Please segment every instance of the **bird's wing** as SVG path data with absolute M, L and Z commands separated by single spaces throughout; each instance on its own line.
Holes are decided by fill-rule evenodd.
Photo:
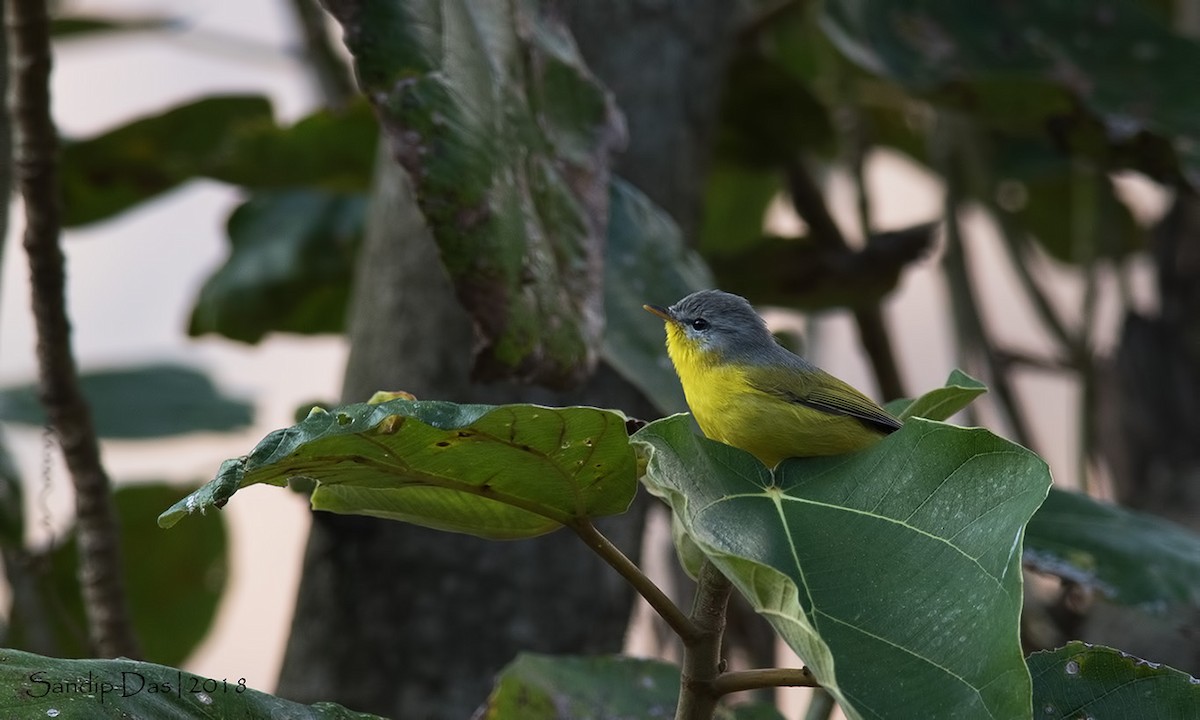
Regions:
M 796 398 L 795 401 L 826 412 L 851 416 L 856 418 L 884 433 L 891 433 L 901 427 L 901 422 L 876 404 L 847 386 L 845 389 L 833 387 L 829 388 L 814 389 L 804 397 Z
M 821 383 L 805 383 L 805 388 L 790 382 L 779 382 L 786 377 L 794 377 L 790 373 L 786 376 L 774 373 L 750 380 L 751 385 L 761 391 L 823 412 L 853 417 L 883 433 L 890 433 L 900 428 L 902 423 L 875 403 L 847 384 L 810 365 L 807 369 L 809 373 L 821 373 Z

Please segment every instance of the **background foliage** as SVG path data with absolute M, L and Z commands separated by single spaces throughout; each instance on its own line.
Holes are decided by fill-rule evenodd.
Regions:
M 699 220 L 672 217 L 609 168 L 609 155 L 622 143 L 616 107 L 556 17 L 530 1 L 499 8 L 464 1 L 439 4 L 377 2 L 327 4 L 343 23 L 355 7 L 369 18 L 346 38 L 369 101 L 334 102 L 289 126 L 278 124 L 266 99 L 255 96 L 202 97 L 64 146 L 62 190 L 69 225 L 111 220 L 199 177 L 238 186 L 245 199 L 228 217 L 229 259 L 199 291 L 188 331 L 253 343 L 272 333 L 340 333 L 367 216 L 376 158 L 394 158 L 415 179 L 419 202 L 464 304 L 483 331 L 482 373 L 566 382 L 603 358 L 667 413 L 683 408 L 655 326 L 640 315 L 641 301 L 668 302 L 692 289 L 716 284 L 761 302 L 812 313 L 838 308 L 852 311 L 883 395 L 907 395 L 881 308 L 914 262 L 937 262 L 950 294 L 943 318 L 954 326 L 961 366 L 994 389 L 965 419 L 989 418 L 998 432 L 1036 451 L 1042 443 L 1030 426 L 1038 405 L 1013 387 L 1022 372 L 1070 377 L 1079 389 L 1081 491 L 1122 501 L 1125 509 L 1056 487 L 1027 527 L 1024 566 L 1039 582 L 1027 586 L 1021 640 L 1026 651 L 1054 648 L 1075 637 L 1137 650 L 1125 641 L 1150 624 L 1169 628 L 1154 657 L 1195 675 L 1200 665 L 1190 637 L 1200 614 L 1194 478 L 1200 357 L 1187 339 L 1197 331 L 1195 244 L 1200 224 L 1193 187 L 1200 178 L 1200 98 L 1192 90 L 1200 49 L 1190 3 L 1115 1 L 1088 7 L 1054 0 L 982 7 L 912 0 L 745 4 L 729 18 L 733 33 Z M 201 430 L 232 430 L 250 420 L 246 404 L 223 397 L 195 370 L 155 365 L 93 373 L 88 388 L 103 436 L 147 438 Z M 68 540 L 53 548 L 25 548 L 17 501 L 28 482 L 0 464 L 6 575 L 14 590 L 5 645 L 55 656 L 83 654 Z M 147 659 L 177 665 L 205 634 L 224 575 L 225 531 L 210 518 L 185 549 L 154 540 L 157 553 L 185 555 L 207 570 L 181 577 L 179 601 L 199 604 L 184 613 L 152 586 L 135 606 L 145 637 L 185 614 L 192 625 L 147 648 Z M 998 341 L 979 287 L 996 271 L 973 262 L 983 240 L 962 220 L 980 212 L 997 231 L 1005 264 L 1053 349 L 1044 353 Z M 937 177 L 945 191 L 941 215 L 913 227 L 877 227 L 866 169 L 880 153 L 899 154 Z M 1035 695 L 1060 711 L 1072 696 L 1042 683 L 1054 672 L 1106 682 L 1149 668 L 1074 646 L 1030 657 Z M 1131 206 L 1119 180 L 1132 172 L 1169 193 L 1170 211 L 1148 225 Z M 836 177 L 849 177 L 857 195 L 857 228 L 834 220 L 822 191 Z M 31 389 L 23 385 L 0 394 L 0 415 L 6 422 L 38 424 Z M 799 237 L 779 237 L 763 219 L 771 202 L 790 204 L 807 226 Z M 114 23 L 64 17 L 59 32 L 166 29 L 155 20 Z M 1134 302 L 1135 270 L 1149 266 L 1155 276 L 1155 314 Z M 1078 308 L 1064 308 L 1048 285 L 1060 273 L 1082 280 Z M 975 396 L 979 383 L 960 377 L 914 414 L 935 416 L 939 399 Z M 1123 319 L 1113 348 L 1097 342 L 1102 299 Z M 130 593 L 137 598 L 145 571 L 163 560 L 128 552 Z M 143 546 L 144 509 L 123 515 L 124 543 Z M 119 507 L 146 507 L 136 496 L 170 490 L 132 488 L 118 495 Z M 699 225 L 695 238 L 683 237 L 678 225 Z M 28 613 L 39 603 L 51 610 L 40 620 Z M 1122 611 L 1123 623 L 1093 624 Z

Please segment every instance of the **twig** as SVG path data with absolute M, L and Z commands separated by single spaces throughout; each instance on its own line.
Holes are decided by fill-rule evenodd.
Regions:
M 831 252 L 842 253 L 853 253 L 829 211 L 818 187 L 801 160 L 797 158 L 789 162 L 787 169 L 788 187 L 793 206 L 797 212 L 807 223 L 814 241 Z M 853 308 L 863 346 L 871 362 L 882 396 L 886 398 L 906 397 L 896 362 L 889 333 L 878 304 Z
M 357 90 L 346 64 L 329 41 L 325 12 L 319 7 L 316 0 L 289 0 L 301 28 L 305 55 L 313 71 L 324 102 L 331 107 L 342 107 L 357 95 Z
M 1030 447 L 1031 435 L 1008 378 L 1005 365 L 989 339 L 972 285 L 960 226 L 957 214 L 963 199 L 964 178 L 958 146 L 963 140 L 956 136 L 962 132 L 951 126 L 949 132 L 939 133 L 946 190 L 944 203 L 946 243 L 943 261 L 952 298 L 951 306 L 960 338 L 979 353 L 988 367 L 992 387 L 1000 404 L 1007 414 L 1015 439 L 1024 446 Z M 944 118 L 942 124 L 950 124 Z
M 99 655 L 137 657 L 138 648 L 129 618 L 123 585 L 116 523 L 108 479 L 101 462 L 89 408 L 81 393 L 70 345 L 70 328 L 66 312 L 64 260 L 59 242 L 61 212 L 57 168 L 58 139 L 50 114 L 49 84 L 51 60 L 47 12 L 45 0 L 12 0 L 8 5 L 9 36 L 14 64 L 14 114 L 17 137 L 15 172 L 26 209 L 25 249 L 29 258 L 33 309 L 38 339 L 37 348 L 41 400 L 50 424 L 57 433 L 75 488 L 80 577 L 90 636 Z
M 780 687 L 820 687 L 819 683 L 808 668 L 774 668 L 729 672 L 721 675 L 712 681 L 712 691 L 719 696 L 742 691 Z
M 721 650 L 728 602 L 733 585 L 707 560 L 702 566 L 698 580 L 691 620 L 699 630 L 698 634 L 684 641 L 680 694 L 675 716 L 676 720 L 709 720 L 713 715 L 720 695 L 715 690 L 715 682 L 720 677 L 722 668 Z
M 700 636 L 702 630 L 664 592 L 643 573 L 641 569 L 594 527 L 590 521 L 584 519 L 568 525 L 586 544 L 621 575 L 647 602 L 664 620 L 685 644 Z

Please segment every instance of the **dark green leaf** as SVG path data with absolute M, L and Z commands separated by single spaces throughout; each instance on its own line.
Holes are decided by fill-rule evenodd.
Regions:
M 997 136 L 990 141 L 996 160 L 988 186 L 975 191 L 986 194 L 987 205 L 1001 222 L 1011 223 L 1031 234 L 1050 255 L 1063 262 L 1084 263 L 1101 258 L 1118 259 L 1141 247 L 1145 238 L 1130 210 L 1117 196 L 1111 178 L 1093 171 L 1081 171 L 1078 160 L 1073 160 L 1045 142 L 1023 141 Z
M 245 687 L 238 678 L 206 678 L 167 666 L 128 660 L 65 660 L 0 648 L 0 685 L 9 690 L 0 695 L 0 715 L 15 718 L 57 718 L 61 720 L 127 720 L 131 718 L 226 720 L 246 718 L 294 718 L 308 720 L 383 720 L 377 716 L 354 712 L 332 703 L 319 703 L 309 706 L 282 699 Z
M 1113 601 L 1161 613 L 1174 605 L 1200 607 L 1200 536 L 1165 519 L 1103 503 L 1082 494 L 1054 489 L 1028 525 L 1024 562 L 1031 567 L 1097 589 Z
M 830 251 L 806 237 L 796 238 L 767 237 L 735 254 L 712 258 L 718 282 L 725 290 L 755 298 L 755 302 L 815 310 L 837 307 L 852 307 L 879 301 L 895 288 L 902 270 L 925 255 L 933 245 L 935 222 L 922 224 L 894 231 L 873 234 L 862 251 Z
M 607 317 L 603 348 L 604 358 L 628 381 L 637 387 L 664 412 L 676 412 L 686 408 L 683 392 L 665 351 L 663 323 L 644 311 L 643 304 L 668 305 L 697 290 L 713 286 L 710 272 L 698 255 L 686 247 L 673 220 L 634 187 L 616 179 L 611 186 L 609 232 L 606 255 L 605 310 Z
M 226 461 L 215 479 L 162 514 L 158 523 L 167 528 L 189 513 L 223 505 L 239 488 L 258 483 L 283 485 L 292 477 L 314 478 L 319 483 L 312 496 L 313 508 L 342 513 L 371 515 L 495 539 L 529 537 L 549 532 L 574 519 L 625 512 L 636 490 L 636 462 L 625 431 L 625 417 L 616 412 L 586 407 L 552 408 L 530 405 L 483 406 L 424 401 L 393 400 L 381 403 L 349 405 L 329 411 L 315 410 L 301 424 L 269 434 L 248 456 Z
M 172 664 L 181 664 L 200 643 L 212 624 L 228 573 L 226 530 L 222 518 L 207 518 L 186 534 L 164 534 L 153 520 L 162 507 L 178 501 L 188 490 L 161 484 L 141 484 L 119 487 L 113 495 L 117 510 L 126 591 L 135 630 L 147 660 Z M 78 577 L 78 555 L 74 531 L 49 555 L 45 575 L 36 581 L 53 624 L 52 631 L 62 655 L 76 657 L 90 655 L 84 630 L 87 626 Z M 14 618 L 11 642 L 16 648 L 26 647 L 20 616 Z
M 367 200 L 363 195 L 332 194 L 315 188 L 258 192 L 234 211 L 227 222 L 231 247 L 230 259 L 205 282 L 193 310 L 189 330 L 191 336 L 212 332 L 245 342 L 256 343 L 269 332 L 336 333 L 343 329 L 355 256 L 361 237 Z
M 652 423 L 633 436 L 649 455 L 644 484 L 667 501 L 694 542 L 768 620 L 835 697 L 849 718 L 911 717 L 917 707 L 921 718 L 1029 717 L 1030 683 L 1017 638 L 1022 596 L 1020 550 L 1024 526 L 1051 484 L 1048 468 L 1037 456 L 982 429 L 966 429 L 916 418 L 871 448 L 851 455 L 786 460 L 773 473 L 747 453 L 693 434 L 688 416 L 676 416 Z
M 742 47 L 730 64 L 720 110 L 719 124 L 714 153 L 721 162 L 761 170 L 779 169 L 805 149 L 829 152 L 834 144 L 834 131 L 826 109 L 813 95 L 808 87 L 779 63 L 755 49 Z
M 587 375 L 597 357 L 603 328 L 603 241 L 608 214 L 608 155 L 623 142 L 622 126 L 605 90 L 587 70 L 566 27 L 530 0 L 508 3 L 367 0 L 363 3 L 330 5 L 344 28 L 345 43 L 355 57 L 358 81 L 375 105 L 392 153 L 415 180 L 420 206 L 430 225 L 459 296 L 482 334 L 475 370 L 482 379 L 514 376 L 554 386 L 571 385 Z
M 908 89 L 972 112 L 984 122 L 1005 110 L 999 122 L 1008 126 L 1023 118 L 1026 129 L 1041 129 L 1048 120 L 1063 120 L 1087 133 L 1093 124 L 1073 117 L 1072 99 L 1094 116 L 1108 143 L 1124 143 L 1144 133 L 1162 136 L 1181 147 L 1192 147 L 1200 137 L 1200 98 L 1194 91 L 1194 69 L 1200 62 L 1200 43 L 1174 34 L 1138 2 L 1114 0 L 1101 4 L 1040 0 L 1036 2 L 971 4 L 945 0 L 918 3 L 911 0 L 866 0 L 854 3 L 824 3 L 823 27 L 845 55 L 874 73 L 894 80 Z
M 497 676 L 495 687 L 483 710 L 483 715 L 490 720 L 606 720 L 613 717 L 628 720 L 668 720 L 674 717 L 680 685 L 680 667 L 667 662 L 621 656 L 595 657 L 564 657 L 522 653 Z M 760 705 L 745 704 L 732 708 L 720 706 L 714 720 L 782 720 L 776 709 Z
M 752 168 L 743 168 L 733 164 L 716 162 L 710 171 L 705 189 L 704 213 L 701 226 L 700 249 L 707 257 L 714 258 L 719 266 L 722 258 L 741 252 L 762 241 L 764 222 L 769 203 L 781 189 L 782 177 L 779 172 Z
M 81 376 L 82 391 L 90 403 L 96 431 L 101 437 L 127 439 L 153 438 L 202 431 L 229 431 L 249 425 L 252 420 L 252 406 L 245 402 L 228 398 L 220 394 L 207 376 L 197 370 L 177 365 L 161 364 L 139 367 L 87 372 Z M 0 420 L 31 425 L 44 425 L 44 414 L 37 398 L 36 385 L 24 385 L 0 390 Z
M 62 155 L 61 176 L 64 200 L 64 222 L 68 225 L 78 225 L 107 218 L 202 174 L 228 151 L 230 139 L 239 128 L 273 123 L 270 103 L 259 96 L 228 96 L 207 98 L 171 109 L 159 115 L 143 118 L 91 139 L 65 144 Z
M 901 420 L 911 417 L 920 417 L 932 420 L 946 420 L 969 405 L 975 399 L 987 391 L 986 385 L 955 368 L 948 378 L 944 386 L 930 391 L 915 400 L 902 399 L 889 402 L 885 408 Z
M 1076 641 L 1056 650 L 1032 653 L 1027 661 L 1033 681 L 1034 713 L 1039 720 L 1077 720 L 1082 717 L 1097 720 L 1194 720 L 1200 707 L 1200 681 L 1186 673 L 1112 649 Z
M 289 127 L 280 127 L 268 119 L 241 127 L 231 136 L 228 148 L 205 173 L 211 177 L 251 188 L 290 188 L 305 186 L 340 193 L 361 193 L 368 190 L 374 164 L 379 128 L 369 105 L 363 100 L 341 110 L 321 109 Z

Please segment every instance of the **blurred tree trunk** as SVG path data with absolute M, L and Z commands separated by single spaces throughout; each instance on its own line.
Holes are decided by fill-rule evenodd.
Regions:
M 575 538 L 563 531 L 532 540 L 498 543 L 374 519 L 315 513 L 291 636 L 279 684 L 280 695 L 307 702 L 326 700 L 398 718 L 465 718 L 487 697 L 494 674 L 520 650 L 560 653 L 614 653 L 621 648 L 633 598 L 626 585 Z M 586 387 L 566 394 L 528 387 L 472 385 L 467 381 L 473 340 L 470 321 L 454 297 L 433 240 L 417 208 L 408 178 L 389 157 L 380 157 L 366 241 L 359 262 L 349 324 L 351 351 L 343 393 L 345 401 L 361 401 L 378 389 L 408 390 L 419 397 L 490 403 L 529 401 L 555 405 L 584 404 L 621 408 L 633 416 L 652 417 L 657 414 L 641 395 L 603 364 Z M 690 228 L 698 215 L 702 178 L 697 171 L 706 155 L 731 27 L 725 3 L 713 2 L 658 9 L 652 44 L 636 2 L 604 4 L 605 27 L 576 30 L 585 54 L 603 80 L 613 83 L 635 139 L 642 134 L 618 168 Z M 639 555 L 643 502 L 632 513 L 597 524 L 626 554 Z M 639 57 L 636 72 L 616 84 L 608 72 L 624 72 L 630 65 L 612 58 L 653 48 L 656 58 Z
M 1114 479 L 1121 504 L 1161 516 L 1200 532 L 1200 388 L 1200 198 L 1190 191 L 1180 190 L 1172 207 L 1154 231 L 1152 253 L 1156 268 L 1160 308 L 1156 317 L 1131 311 L 1127 314 L 1115 359 L 1101 368 L 1101 402 L 1097 420 L 1097 434 Z M 1200 630 L 1200 611 L 1149 616 L 1135 609 L 1097 602 L 1085 618 L 1081 636 L 1194 674 L 1200 671 L 1200 646 L 1194 641 Z

